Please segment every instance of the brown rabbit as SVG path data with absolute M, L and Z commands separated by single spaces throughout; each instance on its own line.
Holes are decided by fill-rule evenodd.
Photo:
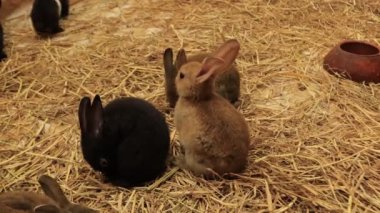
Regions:
M 32 192 L 7 192 L 0 194 L 0 213 L 95 213 L 98 211 L 80 205 L 69 202 L 58 183 L 51 177 L 46 175 L 42 175 L 38 181 L 41 187 L 46 195 L 38 193 Z
M 216 175 L 221 175 L 229 173 L 237 173 L 242 171 L 246 168 L 249 143 L 249 133 L 248 126 L 243 116 L 225 98 L 214 92 L 214 81 L 216 77 L 226 71 L 226 67 L 232 66 L 231 65 L 239 53 L 240 45 L 237 40 L 233 39 L 227 41 L 222 45 L 218 49 L 211 57 L 206 57 L 203 62 L 193 61 L 187 63 L 181 66 L 175 80 L 177 91 L 179 95 L 178 101 L 175 107 L 174 120 L 177 131 L 178 130 L 180 142 L 184 151 L 184 156 L 177 161 L 180 167 L 190 170 L 197 175 L 202 175 L 207 178 L 212 178 Z
M 30 0 L 2 0 L 2 6 L 0 9 L 0 19 L 1 21 L 13 16 L 16 13 L 20 14 L 19 13 L 28 9 L 32 3 L 34 1 Z
M 182 66 L 188 62 L 195 61 L 200 63 L 207 57 L 209 57 L 213 54 L 202 53 L 191 56 L 187 59 L 186 53 L 184 49 L 179 49 L 174 65 L 173 62 L 173 52 L 171 48 L 167 48 L 164 53 L 163 59 L 165 72 L 165 79 L 166 83 L 165 85 L 167 101 L 168 101 L 170 107 L 174 107 L 178 99 L 178 95 L 175 86 L 175 79 L 177 72 Z M 239 98 L 240 94 L 240 76 L 238 71 L 235 65 L 232 64 L 224 68 L 226 69 L 217 76 L 215 80 L 215 84 L 216 92 L 228 100 L 233 104 L 237 102 Z

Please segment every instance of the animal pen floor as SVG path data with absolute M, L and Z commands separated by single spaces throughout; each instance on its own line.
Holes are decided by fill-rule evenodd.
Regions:
M 56 178 L 72 201 L 106 212 L 380 212 L 380 84 L 364 85 L 330 75 L 322 69 L 323 58 L 331 48 L 344 38 L 366 40 L 376 44 L 380 43 L 380 2 L 371 0 L 342 1 L 336 0 L 258 0 L 212 1 L 190 0 L 184 1 L 162 0 L 154 1 L 90 0 L 73 5 L 68 19 L 60 22 L 66 31 L 50 40 L 37 39 L 28 18 L 24 16 L 4 22 L 6 50 L 10 59 L 0 64 L 0 191 L 17 190 L 39 191 L 37 176 L 47 173 Z M 249 156 L 249 167 L 237 179 L 208 181 L 171 166 L 163 177 L 147 187 L 127 189 L 119 188 L 103 183 L 100 175 L 93 171 L 83 159 L 79 143 L 78 105 L 81 97 L 100 94 L 105 104 L 114 98 L 124 96 L 135 96 L 148 100 L 164 113 L 171 128 L 172 151 L 175 155 L 179 146 L 173 122 L 173 111 L 167 109 L 164 92 L 164 78 L 162 55 L 165 48 L 172 47 L 176 53 L 182 46 L 190 53 L 211 50 L 228 38 L 237 38 L 241 44 L 241 50 L 236 62 L 242 75 L 241 102 L 239 108 L 249 124 L 252 144 Z

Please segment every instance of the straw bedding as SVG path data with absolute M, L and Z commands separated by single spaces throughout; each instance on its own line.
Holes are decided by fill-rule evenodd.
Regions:
M 43 40 L 36 37 L 27 16 L 5 21 L 6 51 L 11 58 L 0 64 L 0 191 L 23 190 L 38 191 L 37 177 L 45 173 L 55 177 L 71 200 L 105 212 L 380 212 L 380 86 L 375 84 L 364 85 L 327 74 L 322 67 L 323 56 L 340 41 L 346 38 L 367 40 L 375 44 L 380 42 L 380 3 L 372 0 L 341 1 L 337 0 L 310 1 L 306 0 L 292 0 L 176 1 L 163 0 L 153 1 L 90 0 L 80 2 L 72 7 L 70 18 L 61 22 L 65 32 L 50 40 Z M 252 144 L 249 157 L 249 168 L 235 179 L 207 181 L 170 166 L 164 176 L 147 187 L 128 189 L 119 188 L 103 183 L 100 175 L 93 171 L 84 160 L 80 151 L 77 112 L 80 97 L 100 94 L 104 103 L 121 96 L 133 96 L 143 98 L 151 102 L 165 114 L 171 129 L 173 155 L 177 153 L 178 142 L 173 121 L 173 112 L 166 107 L 162 55 L 164 48 L 171 47 L 176 51 L 183 46 L 190 53 L 211 50 L 228 38 L 237 38 L 242 46 L 237 62 L 242 77 L 240 109 L 250 126 Z

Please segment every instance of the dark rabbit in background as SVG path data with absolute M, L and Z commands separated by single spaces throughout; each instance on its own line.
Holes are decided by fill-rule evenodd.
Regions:
M 90 98 L 86 97 L 82 98 L 79 108 L 79 118 L 81 133 L 81 146 L 84 158 L 94 170 L 100 171 L 108 181 L 117 186 L 128 187 L 138 186 L 155 179 L 165 171 L 166 167 L 166 162 L 169 151 L 170 139 L 169 130 L 164 116 L 153 105 L 146 101 L 141 99 L 131 97 L 125 98 L 120 98 L 112 101 L 103 109 L 100 97 L 96 95 L 92 104 Z
M 163 60 L 165 72 L 165 81 L 166 97 L 170 107 L 174 107 L 178 99 L 178 96 L 175 85 L 175 78 L 179 69 L 185 64 L 192 61 L 196 61 L 201 63 L 206 57 L 210 57 L 212 54 L 205 53 L 201 53 L 197 54 L 187 57 L 184 49 L 180 49 L 177 54 L 174 65 L 173 62 L 173 52 L 171 48 L 168 48 L 164 51 Z M 225 71 L 216 77 L 215 82 L 215 89 L 217 93 L 228 100 L 233 104 L 237 102 L 239 98 L 240 94 L 240 76 L 238 71 L 235 65 L 231 64 L 230 66 L 225 68 Z
M 31 18 L 33 26 L 38 35 L 44 36 L 48 36 L 59 33 L 65 31 L 61 26 L 60 28 L 59 22 L 60 18 L 68 17 L 69 13 L 69 0 L 34 0 L 31 13 Z
M 38 193 L 22 191 L 12 192 L 5 192 L 0 194 L 0 213 L 65 213 L 94 213 L 99 212 L 84 206 L 72 203 L 67 199 L 58 183 L 54 179 L 47 175 L 42 175 L 38 181 L 45 194 L 46 195 Z
M 7 58 L 7 56 L 3 50 L 4 48 L 4 42 L 3 29 L 1 23 L 0 24 L 0 61 L 1 61 L 6 58 Z M 0 9 L 1 7 L 1 0 L 0 1 Z

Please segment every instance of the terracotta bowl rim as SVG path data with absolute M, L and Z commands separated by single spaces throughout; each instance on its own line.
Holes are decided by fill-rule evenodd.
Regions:
M 379 56 L 380 54 L 380 48 L 378 46 L 366 41 L 360 40 L 355 40 L 349 39 L 351 40 L 345 40 L 339 43 L 338 46 L 339 50 L 343 52 L 344 53 L 360 57 L 364 57 Z M 378 52 L 374 54 L 358 54 L 347 51 L 343 49 L 342 50 L 342 45 L 346 44 L 349 43 L 355 43 L 367 45 L 372 47 L 376 49 Z

